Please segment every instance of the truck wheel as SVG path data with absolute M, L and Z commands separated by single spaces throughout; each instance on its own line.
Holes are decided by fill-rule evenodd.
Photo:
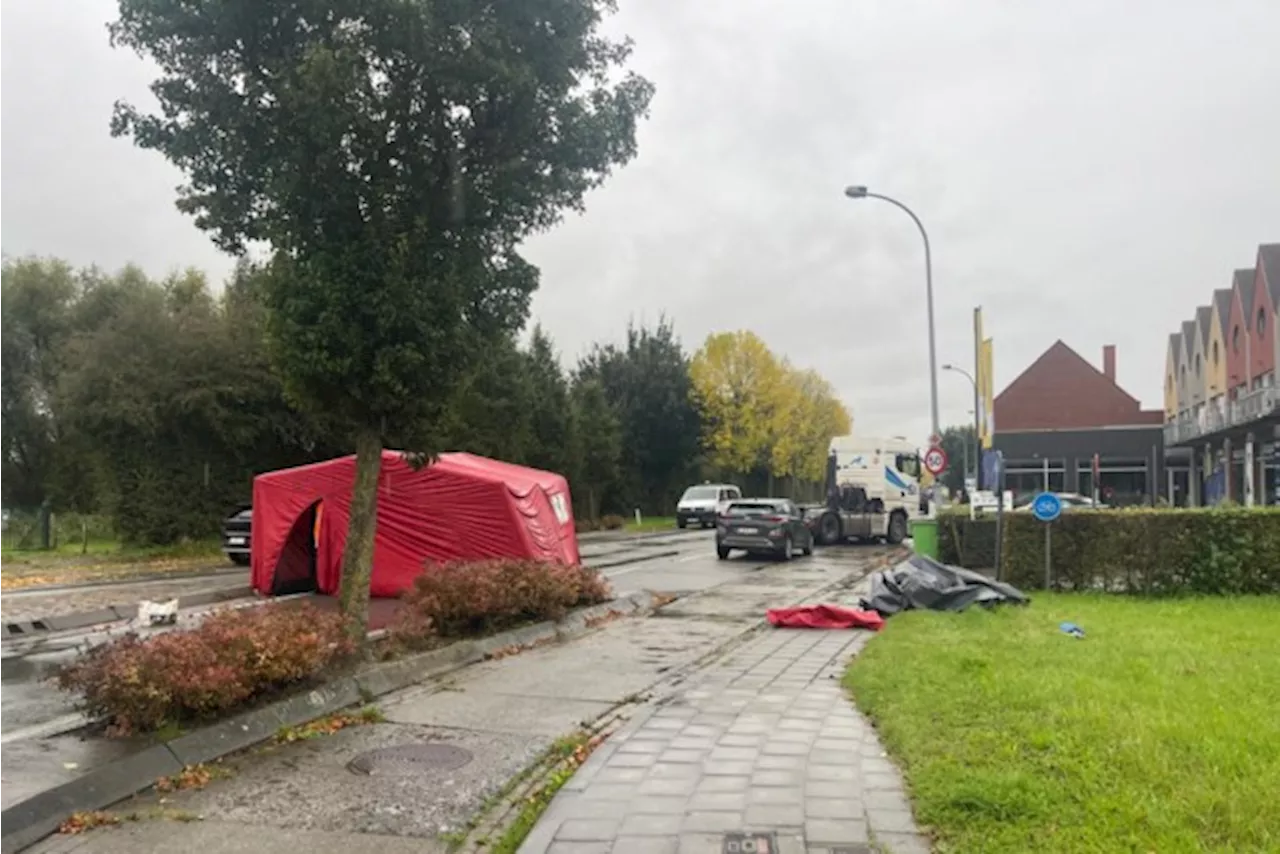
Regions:
M 890 516 L 888 532 L 886 540 L 889 544 L 896 545 L 901 544 L 906 537 L 907 531 L 907 525 L 905 515 L 899 512 L 895 512 Z
M 819 528 L 819 544 L 826 545 L 837 543 L 841 538 L 841 524 L 839 519 L 834 513 L 828 513 L 821 518 Z

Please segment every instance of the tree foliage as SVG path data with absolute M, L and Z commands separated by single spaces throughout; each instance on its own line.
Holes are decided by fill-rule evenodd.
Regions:
M 156 281 L 132 266 L 113 274 L 45 259 L 6 260 L 0 282 L 4 303 L 4 506 L 31 509 L 47 498 L 56 510 L 103 514 L 125 538 L 145 544 L 211 536 L 231 507 L 249 500 L 253 474 L 350 453 L 349 435 L 343 423 L 291 403 L 266 348 L 265 270 L 242 261 L 217 296 L 200 273 L 188 270 Z M 723 474 L 701 454 L 704 416 L 695 408 L 691 364 L 669 321 L 650 326 L 630 325 L 623 343 L 598 345 L 568 371 L 549 336 L 536 326 L 522 345 L 515 334 L 496 338 L 446 401 L 447 417 L 433 427 L 439 449 L 468 451 L 561 472 L 569 478 L 580 521 L 640 509 L 647 515 L 667 513 L 689 482 Z M 820 480 L 828 436 L 848 431 L 846 415 L 826 382 L 814 372 L 791 372 L 783 413 L 767 435 L 770 451 L 759 455 L 761 469 L 804 480 Z
M 745 473 L 769 463 L 778 424 L 778 409 L 784 404 L 785 384 L 783 366 L 763 341 L 752 331 L 738 331 L 710 335 L 693 359 L 690 368 L 695 398 L 702 414 L 704 443 L 715 464 L 729 471 Z
M 600 33 L 608 0 L 547 0 L 537 3 L 461 4 L 444 0 L 242 0 L 195 5 L 177 0 L 120 0 L 120 17 L 111 27 L 112 40 L 154 61 L 161 74 L 151 88 L 161 109 L 149 114 L 118 103 L 111 130 L 165 156 L 188 177 L 177 204 L 224 249 L 241 254 L 250 243 L 264 243 L 272 252 L 263 287 L 271 356 L 292 401 L 343 426 L 356 445 L 357 471 L 343 570 L 342 606 L 364 630 L 376 518 L 377 484 L 383 443 L 392 437 L 427 454 L 435 453 L 457 387 L 525 322 L 538 271 L 520 256 L 517 246 L 530 234 L 548 228 L 635 152 L 635 128 L 651 100 L 651 84 L 632 73 L 613 78 L 629 57 L 630 43 Z
M 822 480 L 830 438 L 851 432 L 851 419 L 829 383 L 814 371 L 797 370 L 784 359 L 779 359 L 758 336 L 748 330 L 710 335 L 691 362 L 690 371 L 703 425 L 703 439 L 712 463 L 725 471 L 744 474 L 763 469 L 767 474 L 811 481 Z
M 654 328 L 628 325 L 625 346 L 598 346 L 578 365 L 577 382 L 598 382 L 619 423 L 621 432 L 620 468 L 624 474 L 608 501 L 612 508 L 622 510 L 638 507 L 666 513 L 674 509 L 674 499 L 695 474 L 695 459 L 698 453 L 700 422 L 691 398 L 690 362 L 670 322 L 663 317 Z
M 69 265 L 56 260 L 28 259 L 4 260 L 2 302 L 0 309 L 0 432 L 3 458 L 3 501 L 6 506 L 36 506 L 45 501 L 54 470 L 57 435 L 52 399 L 60 373 L 62 353 L 71 325 L 70 311 L 81 285 Z
M 830 442 L 833 437 L 847 435 L 852 432 L 852 420 L 830 383 L 814 370 L 795 370 L 784 364 L 786 377 L 783 405 L 778 411 L 771 461 L 773 473 L 809 481 L 824 480 Z
M 948 457 L 948 467 L 937 480 L 955 494 L 965 487 L 965 477 L 974 470 L 974 459 L 978 454 L 975 444 L 975 430 L 973 424 L 949 426 L 943 430 L 941 445 Z M 966 458 L 968 460 L 970 472 L 965 471 Z

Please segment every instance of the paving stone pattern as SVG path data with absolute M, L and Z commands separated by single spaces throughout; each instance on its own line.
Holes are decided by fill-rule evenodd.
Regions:
M 928 843 L 915 825 L 899 772 L 884 754 L 872 727 L 852 704 L 839 684 L 844 666 L 869 637 L 863 632 L 773 629 L 706 671 L 701 679 L 663 701 L 651 715 L 610 739 L 559 793 L 519 854 L 722 854 L 726 832 L 776 832 L 780 854 L 865 854 L 875 850 L 905 854 L 928 852 Z

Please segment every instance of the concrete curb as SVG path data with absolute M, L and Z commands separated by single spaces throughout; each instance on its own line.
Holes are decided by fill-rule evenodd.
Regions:
M 676 556 L 681 553 L 677 550 L 667 550 L 663 551 L 646 553 L 623 558 L 609 562 L 593 562 L 588 565 L 592 568 L 598 570 L 602 570 L 668 557 Z
M 439 649 L 361 668 L 358 672 L 312 690 L 227 719 L 115 761 L 4 809 L 0 816 L 0 854 L 20 851 L 54 832 L 62 821 L 73 813 L 100 810 L 152 786 L 158 777 L 175 775 L 188 765 L 210 762 L 261 743 L 285 727 L 298 726 L 359 703 L 484 660 L 501 649 L 567 639 L 590 629 L 596 621 L 614 615 L 635 615 L 653 610 L 654 595 L 642 591 L 605 603 L 576 610 L 559 622 L 543 622 L 480 639 L 460 641 Z
M 579 543 L 612 542 L 634 540 L 642 540 L 674 535 L 678 536 L 689 535 L 700 532 L 705 533 L 706 529 L 681 529 L 676 526 L 669 529 L 652 530 L 636 533 L 629 533 L 624 530 L 620 531 L 600 531 L 584 532 L 577 535 Z

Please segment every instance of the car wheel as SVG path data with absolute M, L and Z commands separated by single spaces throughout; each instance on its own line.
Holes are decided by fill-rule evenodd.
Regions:
M 725 547 L 721 547 L 717 546 L 717 556 L 719 560 L 727 560 L 730 553 L 730 549 Z
M 890 518 L 888 534 L 886 540 L 889 544 L 896 545 L 901 544 L 906 537 L 907 530 L 906 519 L 904 515 L 900 513 L 894 513 Z
M 824 545 L 833 544 L 839 540 L 841 528 L 840 521 L 834 513 L 828 513 L 821 518 L 819 530 L 820 530 L 819 539 L 820 543 Z
M 779 555 L 780 559 L 784 561 L 788 561 L 792 558 L 794 547 L 793 537 L 788 533 L 784 540 L 781 551 Z
M 677 517 L 677 527 L 681 529 L 686 528 L 687 522 L 683 517 Z
M 248 566 L 250 563 L 250 555 L 237 554 L 229 556 L 232 563 L 238 566 Z

